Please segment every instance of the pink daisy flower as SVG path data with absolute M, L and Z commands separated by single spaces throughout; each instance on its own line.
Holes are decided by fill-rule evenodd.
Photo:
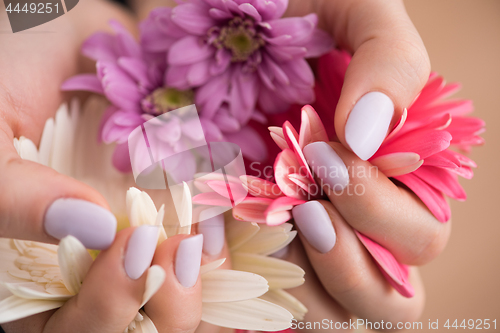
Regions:
M 196 104 L 200 106 L 204 115 L 212 119 L 224 108 L 224 118 L 244 125 L 251 119 L 262 117 L 254 112 L 257 105 L 265 112 L 274 112 L 285 111 L 291 103 L 303 104 L 312 102 L 314 98 L 314 76 L 305 58 L 318 56 L 330 50 L 333 43 L 330 37 L 323 31 L 316 29 L 317 15 L 311 14 L 303 17 L 281 18 L 288 5 L 288 0 L 271 0 L 267 1 L 255 0 L 244 1 L 238 0 L 183 0 L 174 8 L 159 8 L 152 11 L 149 17 L 141 26 L 143 47 L 150 52 L 165 53 L 168 65 L 165 79 L 166 85 L 181 89 L 199 87 L 196 97 Z
M 449 221 L 451 211 L 445 196 L 462 201 L 466 199 L 466 194 L 458 181 L 458 175 L 470 180 L 473 175 L 472 168 L 477 166 L 471 159 L 450 148 L 455 147 L 468 152 L 472 146 L 484 144 L 484 140 L 479 136 L 484 130 L 485 123 L 482 119 L 465 116 L 473 110 L 471 100 L 443 100 L 460 89 L 459 83 L 446 84 L 443 78 L 433 72 L 426 85 L 410 107 L 404 113 L 399 123 L 387 137 L 379 149 L 369 161 L 387 176 L 397 180 L 412 190 L 424 203 L 440 222 Z M 336 105 L 330 102 L 338 99 L 350 57 L 345 52 L 335 51 L 320 58 L 318 66 L 317 101 L 316 105 L 319 113 L 333 119 Z M 330 126 L 330 138 L 335 139 L 334 127 Z
M 249 196 L 233 207 L 233 216 L 238 220 L 279 225 L 292 219 L 291 211 L 294 206 L 302 204 L 309 200 L 323 198 L 323 192 L 317 184 L 305 159 L 302 149 L 310 143 L 318 141 L 329 141 L 324 125 L 315 110 L 310 106 L 303 106 L 301 113 L 302 120 L 299 134 L 287 120 L 282 127 L 270 127 L 271 137 L 282 150 L 276 158 L 274 166 L 274 175 L 276 183 L 253 176 L 243 176 L 238 179 L 233 178 L 209 180 L 197 185 L 198 189 L 205 192 L 194 196 L 192 201 L 198 204 L 212 206 L 227 205 L 228 199 L 239 198 L 248 192 Z M 356 231 L 357 236 L 372 256 L 386 279 L 396 290 L 406 297 L 412 297 L 415 292 L 408 279 L 409 273 L 408 266 L 399 263 L 389 251 L 367 237 Z
M 82 46 L 82 54 L 96 61 L 97 74 L 81 74 L 68 79 L 62 86 L 62 90 L 84 90 L 104 95 L 111 103 L 102 120 L 99 139 L 106 143 L 117 143 L 113 158 L 113 165 L 122 172 L 131 172 L 129 152 L 127 140 L 129 135 L 134 129 L 150 119 L 165 113 L 194 103 L 197 92 L 191 89 L 181 90 L 166 85 L 164 79 L 167 66 L 165 59 L 144 50 L 128 31 L 117 22 L 110 22 L 115 34 L 100 32 L 89 37 Z M 201 120 L 207 141 L 228 141 L 241 144 L 244 155 L 253 160 L 259 160 L 266 157 L 266 148 L 260 136 L 250 127 L 233 126 L 230 120 L 215 118 L 211 119 L 202 116 Z M 174 153 L 190 146 L 198 146 L 197 141 L 206 139 L 194 138 L 188 126 L 178 120 L 169 125 L 169 131 L 162 138 Z M 194 170 L 194 159 L 185 155 L 187 165 L 192 166 L 184 170 Z M 225 109 L 221 108 L 220 115 L 223 119 Z M 180 176 L 184 179 L 190 175 Z M 246 143 L 253 142 L 252 146 Z

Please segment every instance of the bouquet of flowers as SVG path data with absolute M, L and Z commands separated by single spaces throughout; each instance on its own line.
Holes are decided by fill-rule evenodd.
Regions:
M 304 148 L 310 143 L 337 141 L 333 123 L 336 106 L 350 57 L 346 52 L 337 50 L 328 34 L 317 28 L 317 15 L 283 18 L 286 1 L 187 0 L 172 8 L 156 8 L 140 26 L 140 37 L 137 41 L 119 22 L 109 22 L 115 33 L 97 33 L 88 38 L 82 46 L 82 54 L 96 61 L 96 73 L 76 75 L 62 85 L 62 90 L 85 90 L 105 97 L 91 97 L 80 111 L 76 100 L 58 111 L 55 120 L 48 119 L 39 148 L 23 136 L 14 140 L 20 157 L 46 165 L 95 187 L 106 197 L 122 228 L 129 226 L 155 225 L 160 227 L 159 243 L 175 234 L 192 233 L 191 224 L 201 220 L 204 212 L 221 207 L 232 212 L 225 215 L 226 233 L 233 270 L 220 269 L 223 259 L 201 266 L 203 289 L 203 321 L 224 327 L 245 330 L 275 331 L 289 328 L 292 318 L 303 319 L 307 309 L 300 301 L 284 290 L 304 283 L 304 272 L 299 266 L 271 256 L 292 242 L 297 233 L 293 228 L 292 208 L 311 200 L 326 199 L 324 184 L 317 180 L 318 171 L 305 159 Z M 418 97 L 408 108 L 369 161 L 381 173 L 415 193 L 441 223 L 450 219 L 450 210 L 446 197 L 465 201 L 465 193 L 457 177 L 472 178 L 475 163 L 463 154 L 482 142 L 483 120 L 467 116 L 473 108 L 469 100 L 444 100 L 459 88 L 459 84 L 446 84 L 441 76 L 433 73 Z M 67 236 L 58 246 L 27 241 L 2 239 L 0 264 L 2 285 L 10 294 L 0 302 L 0 323 L 21 318 L 61 306 L 78 292 L 96 253 L 89 253 L 75 237 Z M 174 163 L 162 165 L 163 170 L 181 186 L 182 205 L 175 207 L 180 220 L 173 224 L 165 219 L 165 206 L 157 208 L 149 194 L 134 188 L 134 159 L 149 160 L 149 155 L 134 156 L 129 139 L 135 130 L 143 131 L 148 121 L 171 114 L 156 135 L 170 156 L 179 154 Z M 261 167 L 273 168 L 270 177 L 259 177 L 247 171 L 234 176 L 221 173 L 211 176 L 200 174 L 200 165 L 213 164 L 212 158 L 192 150 L 207 142 L 230 142 L 239 147 L 247 163 L 259 162 Z M 405 297 L 413 297 L 408 266 L 398 262 L 390 251 L 365 235 L 355 232 L 390 285 Z M 157 265 L 148 269 L 144 305 L 164 282 L 164 272 Z M 125 331 L 156 332 L 155 325 L 141 309 Z M 170 113 L 192 104 L 196 105 L 203 134 L 194 133 L 192 119 Z

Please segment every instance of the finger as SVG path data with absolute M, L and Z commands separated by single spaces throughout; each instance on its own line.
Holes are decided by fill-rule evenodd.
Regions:
M 316 142 L 304 147 L 304 153 L 308 163 L 323 187 L 331 202 L 348 223 L 355 229 L 374 240 L 391 252 L 397 260 L 405 264 L 420 265 L 428 262 L 437 256 L 444 249 L 450 233 L 451 223 L 439 223 L 424 204 L 413 193 L 397 186 L 374 166 L 367 162 L 362 160 L 339 143 Z
M 341 47 L 354 53 L 346 72 L 342 90 L 335 112 L 335 130 L 340 141 L 362 159 L 367 160 L 377 151 L 389 130 L 400 118 L 404 108 L 408 107 L 427 82 L 430 72 L 430 62 L 424 44 L 406 12 L 402 1 L 361 0 L 345 2 L 324 2 L 326 8 L 319 14 L 325 22 L 331 22 L 328 27 Z
M 72 235 L 81 241 L 87 248 L 102 249 L 109 247 L 115 236 L 117 222 L 113 214 L 109 212 L 107 203 L 101 195 L 90 187 L 69 177 L 63 175 L 50 168 L 34 162 L 21 159 L 17 153 L 12 143 L 12 138 L 0 130 L 0 187 L 9 190 L 0 192 L 0 237 L 24 239 L 53 243 L 68 235 Z
M 158 237 L 158 227 L 144 225 L 137 228 L 128 228 L 118 233 L 115 241 L 110 248 L 100 253 L 87 274 L 78 294 L 72 298 L 51 317 L 45 326 L 45 332 L 123 332 L 136 316 L 144 299 L 146 288 L 146 280 L 149 275 L 144 273 L 150 266 L 156 246 Z M 164 283 L 161 279 L 155 283 Z
M 152 263 L 161 266 L 166 272 L 166 279 L 164 284 L 159 290 L 145 306 L 145 310 L 147 314 L 151 319 L 160 333 L 189 333 L 194 332 L 200 322 L 202 311 L 200 269 L 203 241 L 203 235 L 198 235 L 190 237 L 185 235 L 177 235 L 163 242 L 158 248 Z
M 306 278 L 304 284 L 295 288 L 285 290 L 298 299 L 308 310 L 301 322 L 293 320 L 291 328 L 298 332 L 308 331 L 300 329 L 305 327 L 305 323 L 310 322 L 324 322 L 324 320 L 335 323 L 338 322 L 348 322 L 352 318 L 352 314 L 331 297 L 325 289 L 318 278 L 308 258 L 301 241 L 297 238 L 289 245 L 285 256 L 280 258 L 289 261 L 301 267 L 305 272 Z M 334 330 L 338 332 L 343 330 Z
M 353 230 L 329 201 L 311 201 L 293 208 L 294 219 L 299 229 L 299 234 L 309 259 L 322 284 L 331 296 L 337 300 L 340 304 L 360 318 L 365 318 L 372 321 L 381 321 L 402 322 L 415 320 L 420 316 L 424 303 L 423 288 L 417 273 L 412 270 L 410 274 L 410 279 L 415 289 L 415 296 L 411 298 L 403 297 L 386 281 L 368 253 L 357 238 Z

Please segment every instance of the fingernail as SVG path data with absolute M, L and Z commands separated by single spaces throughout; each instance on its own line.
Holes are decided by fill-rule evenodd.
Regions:
M 303 204 L 296 206 L 292 209 L 292 213 L 297 226 L 310 244 L 312 246 L 321 253 L 327 253 L 333 248 L 336 242 L 336 234 L 329 216 L 322 204 L 316 201 L 310 201 Z
M 391 99 L 386 95 L 380 92 L 369 92 L 359 99 L 352 110 L 348 118 L 345 129 L 345 138 L 348 145 L 357 156 L 363 160 L 368 160 L 379 148 L 385 138 L 394 113 L 394 105 Z
M 117 224 L 117 220 L 113 214 L 102 207 L 90 202 L 78 199 L 68 198 L 62 198 L 54 201 L 48 208 L 44 218 L 44 227 L 47 234 L 58 239 L 61 239 L 69 235 L 73 236 L 79 240 L 86 248 L 102 250 L 108 248 L 112 243 L 115 237 Z
M 204 238 L 203 243 L 203 251 L 207 254 L 214 256 L 220 254 L 222 250 L 224 243 L 224 239 L 225 235 L 224 231 L 224 217 L 222 214 L 211 218 L 205 219 L 203 218 L 204 212 L 200 212 L 200 218 L 201 222 L 199 222 L 198 229 L 199 233 L 203 234 Z
M 341 190 L 347 186 L 349 182 L 349 177 L 347 169 L 343 161 L 331 146 L 325 142 L 318 141 L 307 145 L 304 149 L 304 154 L 308 163 L 315 175 L 323 181 L 323 184 L 328 186 L 335 191 Z
M 187 288 L 194 286 L 197 280 L 200 270 L 202 249 L 203 245 L 203 235 L 200 234 L 195 236 L 182 240 L 179 245 L 177 250 L 175 266 L 175 273 L 177 278 L 181 285 Z
M 158 226 L 147 225 L 143 225 L 136 228 L 130 237 L 126 250 L 124 261 L 125 270 L 128 276 L 132 279 L 137 279 L 150 267 L 155 251 L 157 243 L 159 231 Z

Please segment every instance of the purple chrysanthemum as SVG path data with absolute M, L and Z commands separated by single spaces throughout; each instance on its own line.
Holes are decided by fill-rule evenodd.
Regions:
M 141 24 L 141 41 L 145 50 L 159 54 L 164 53 L 168 66 L 165 78 L 166 85 L 180 89 L 198 87 L 195 99 L 197 105 L 201 107 L 203 115 L 211 119 L 217 118 L 222 108 L 226 122 L 245 124 L 251 119 L 260 116 L 254 112 L 257 107 L 266 113 L 284 112 L 291 103 L 307 104 L 314 99 L 314 76 L 305 58 L 318 56 L 328 51 L 333 43 L 330 37 L 324 32 L 316 28 L 318 18 L 314 13 L 303 17 L 281 18 L 288 5 L 288 0 L 181 0 L 175 8 L 158 8 L 152 11 L 149 18 Z
M 62 85 L 62 90 L 85 90 L 105 95 L 111 103 L 103 117 L 100 130 L 100 139 L 106 143 L 118 143 L 113 157 L 113 163 L 120 171 L 127 172 L 131 170 L 127 140 L 130 133 L 138 126 L 152 118 L 175 109 L 194 103 L 196 91 L 188 88 L 180 89 L 165 84 L 164 79 L 167 68 L 165 58 L 143 50 L 141 46 L 125 28 L 116 22 L 110 22 L 115 34 L 100 32 L 93 35 L 86 40 L 82 47 L 82 54 L 96 61 L 97 74 L 82 74 L 71 78 Z M 235 126 L 227 119 L 209 118 L 202 116 L 201 120 L 207 141 L 229 141 L 243 145 L 242 149 L 244 154 L 251 159 L 256 160 L 265 158 L 266 151 L 265 146 L 258 134 L 248 127 Z M 189 144 L 192 139 L 188 133 L 189 129 L 181 126 L 179 133 L 172 142 L 170 133 L 165 133 L 165 137 L 174 151 Z M 253 142 L 253 146 L 243 144 L 249 141 Z M 185 163 L 192 164 L 192 160 Z

